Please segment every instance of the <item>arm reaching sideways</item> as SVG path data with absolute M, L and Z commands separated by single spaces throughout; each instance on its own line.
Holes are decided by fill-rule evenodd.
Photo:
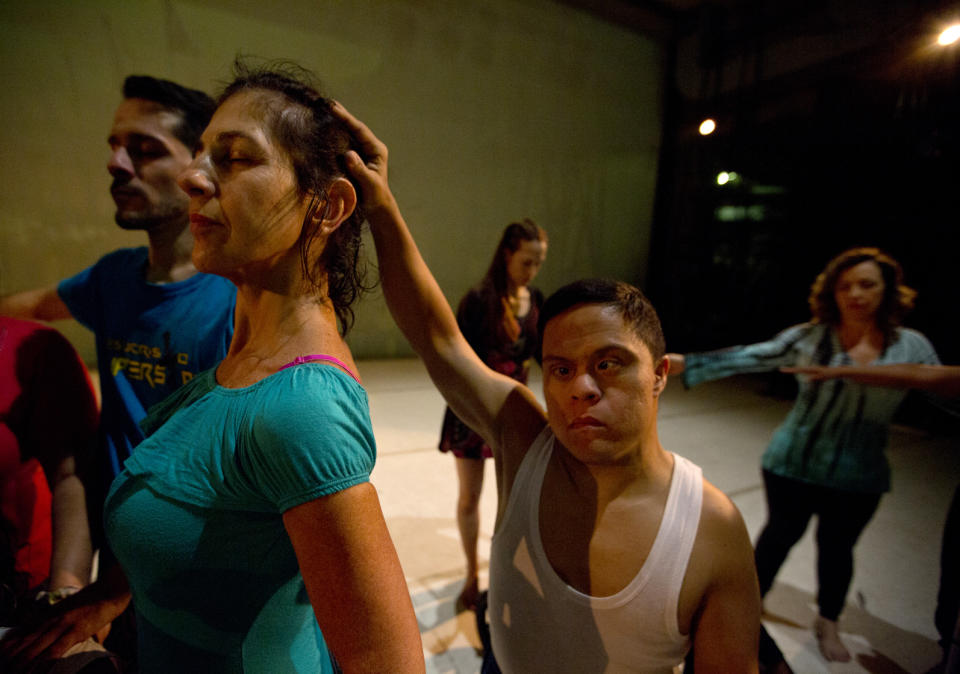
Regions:
M 0 297 L 0 314 L 16 318 L 39 321 L 52 321 L 72 318 L 72 314 L 59 295 L 56 287 L 47 287 L 10 294 Z
M 400 563 L 386 527 L 375 489 L 370 483 L 364 483 L 297 506 L 283 513 L 283 521 L 296 553 L 303 578 L 319 625 L 329 646 L 345 672 L 424 672 L 424 660 L 419 630 Z
M 691 558 L 691 567 L 685 582 L 704 582 L 705 588 L 691 626 L 696 674 L 756 673 L 758 669 L 758 655 L 761 603 L 752 546 L 740 513 L 727 496 L 705 481 L 704 486 L 704 505 L 698 535 Z
M 684 355 L 677 353 L 668 353 L 667 356 L 669 364 L 669 370 L 668 375 L 679 375 L 683 373 L 685 369 L 685 360 Z
M 377 253 L 383 291 L 394 320 L 425 364 L 432 379 L 451 408 L 465 423 L 476 431 L 499 453 L 503 445 L 504 417 L 501 413 L 508 398 L 515 389 L 542 421 L 545 417 L 531 393 L 518 382 L 490 370 L 477 356 L 461 333 L 446 299 L 421 256 L 389 187 L 387 175 L 387 148 L 368 128 L 337 103 L 333 110 L 350 129 L 363 155 L 350 150 L 345 157 L 349 171 L 360 186 L 363 206 L 370 224 Z
M 813 366 L 780 368 L 785 373 L 805 375 L 812 381 L 821 381 L 834 378 L 845 378 L 866 385 L 900 388 L 913 388 L 928 391 L 946 397 L 960 397 L 960 366 L 950 366 L 905 363 L 899 364 L 868 366 Z

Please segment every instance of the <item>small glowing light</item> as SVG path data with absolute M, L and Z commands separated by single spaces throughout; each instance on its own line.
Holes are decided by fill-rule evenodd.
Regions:
M 729 171 L 731 172 L 728 172 L 728 178 L 729 182 L 734 183 L 738 182 L 740 178 L 739 174 L 733 171 Z
M 703 120 L 699 127 L 699 133 L 702 135 L 708 135 L 712 133 L 716 128 L 716 122 L 712 119 L 708 118 Z
M 946 46 L 954 43 L 960 40 L 960 24 L 953 24 L 945 29 L 939 36 L 937 42 L 942 46 Z
M 716 180 L 717 184 L 722 186 L 728 183 L 731 177 L 730 173 L 724 171 L 717 174 Z

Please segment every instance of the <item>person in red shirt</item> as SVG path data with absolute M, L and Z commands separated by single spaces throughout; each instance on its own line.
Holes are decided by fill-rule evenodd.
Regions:
M 84 486 L 79 475 L 96 440 L 97 404 L 87 371 L 70 343 L 57 330 L 32 322 L 0 317 L 0 526 L 0 563 L 7 613 L 36 589 L 47 589 L 57 597 L 70 593 L 89 583 L 92 555 Z M 13 615 L 0 615 L 0 623 L 10 624 Z

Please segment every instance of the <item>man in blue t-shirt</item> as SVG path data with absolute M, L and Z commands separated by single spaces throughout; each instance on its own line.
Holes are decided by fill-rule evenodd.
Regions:
M 231 337 L 235 287 L 223 278 L 198 273 L 191 261 L 192 241 L 187 210 L 189 200 L 175 180 L 192 159 L 192 150 L 215 107 L 208 95 L 167 81 L 144 76 L 130 76 L 124 82 L 124 99 L 118 107 L 108 141 L 111 152 L 107 167 L 113 179 L 110 190 L 116 205 L 116 222 L 122 229 L 146 231 L 148 247 L 118 250 L 103 257 L 91 267 L 53 286 L 0 297 L 0 314 L 45 321 L 74 318 L 95 333 L 103 402 L 101 429 L 104 476 L 107 486 L 142 437 L 137 425 L 148 409 L 197 373 L 214 365 L 225 356 Z
M 75 318 L 95 333 L 102 397 L 99 468 L 85 485 L 96 514 L 110 483 L 142 436 L 138 424 L 147 409 L 198 373 L 215 365 L 224 357 L 231 341 L 236 290 L 229 280 L 197 272 L 191 260 L 192 242 L 188 213 L 189 197 L 177 186 L 176 177 L 191 162 L 193 150 L 216 105 L 205 93 L 152 77 L 131 75 L 124 81 L 123 99 L 116 112 L 109 137 L 110 155 L 107 168 L 113 179 L 110 188 L 116 207 L 115 221 L 122 229 L 146 231 L 147 247 L 117 250 L 105 256 L 89 268 L 57 285 L 0 297 L 0 314 L 41 321 Z M 90 611 L 71 620 L 78 633 L 93 634 L 114 609 Z M 38 638 L 36 654 L 55 655 L 62 651 L 63 639 L 41 646 Z M 119 591 L 113 598 L 125 605 L 129 595 Z

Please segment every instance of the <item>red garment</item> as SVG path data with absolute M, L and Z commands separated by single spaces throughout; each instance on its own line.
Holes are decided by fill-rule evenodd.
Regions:
M 54 329 L 35 323 L 0 316 L 0 521 L 0 563 L 13 559 L 15 576 L 10 578 L 9 564 L 0 570 L 8 576 L 0 580 L 11 584 L 18 593 L 38 586 L 49 577 L 52 545 L 51 518 L 51 495 L 44 469 L 53 470 L 65 454 L 83 454 L 95 439 L 97 416 L 96 402 L 86 370 L 70 343 Z

